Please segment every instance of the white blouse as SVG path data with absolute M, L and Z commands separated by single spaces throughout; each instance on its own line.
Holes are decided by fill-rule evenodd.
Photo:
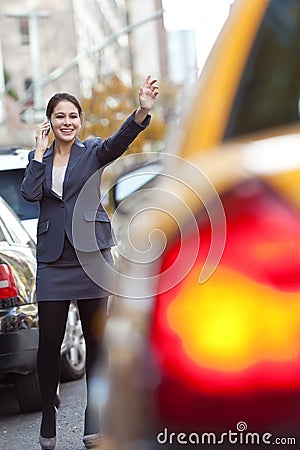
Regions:
M 54 191 L 58 196 L 62 198 L 63 192 L 63 184 L 66 170 L 67 166 L 59 167 L 53 166 L 52 171 L 52 191 Z

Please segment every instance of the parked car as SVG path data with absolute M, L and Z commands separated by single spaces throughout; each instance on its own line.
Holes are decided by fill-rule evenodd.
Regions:
M 28 150 L 22 149 L 15 147 L 0 147 L 0 194 L 3 198 L 10 206 L 21 220 L 23 225 L 27 230 L 33 240 L 36 241 L 36 233 L 39 210 L 38 202 L 28 202 L 24 200 L 20 193 L 20 189 L 28 159 Z M 62 359 L 61 364 L 61 379 L 65 381 L 79 379 L 84 375 L 85 369 L 85 345 L 80 322 L 79 314 L 76 303 L 71 303 L 68 318 L 65 335 L 61 350 Z
M 243 444 L 247 436 L 255 444 L 295 443 L 299 436 L 300 360 L 300 203 L 299 189 L 300 171 L 300 126 L 299 122 L 300 74 L 299 42 L 300 34 L 300 0 L 236 0 L 225 25 L 213 49 L 181 119 L 180 126 L 171 127 L 172 143 L 161 157 L 163 169 L 159 170 L 149 189 L 139 173 L 138 190 L 133 187 L 134 172 L 116 180 L 115 195 L 120 191 L 127 194 L 115 199 L 115 219 L 128 224 L 121 227 L 119 238 L 122 251 L 117 262 L 118 271 L 106 336 L 110 351 L 110 368 L 99 380 L 99 396 L 104 400 L 104 415 L 110 449 L 140 448 L 178 448 L 221 443 L 229 449 L 229 431 Z M 264 433 L 270 434 L 263 443 Z
M 24 172 L 28 161 L 28 151 L 17 147 L 0 147 L 0 194 L 11 207 L 20 219 L 34 241 L 36 241 L 37 218 L 39 213 L 39 209 L 38 202 L 26 202 L 20 194 L 20 187 L 24 176 Z
M 21 411 L 28 411 L 40 408 L 40 398 L 36 368 L 36 356 L 38 344 L 38 313 L 35 295 L 35 245 L 17 217 L 0 196 L 0 380 L 7 379 L 10 375 L 10 382 L 14 383 Z

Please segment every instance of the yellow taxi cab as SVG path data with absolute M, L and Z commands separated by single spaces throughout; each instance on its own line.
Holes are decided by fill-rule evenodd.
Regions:
M 300 0 L 236 0 L 231 10 L 230 15 L 187 102 L 179 126 L 169 127 L 168 147 L 161 159 L 163 167 L 146 190 L 131 193 L 134 205 L 121 239 L 122 252 L 107 330 L 110 359 L 104 417 L 107 424 L 107 449 L 133 449 L 176 448 L 222 444 L 227 449 L 232 445 L 253 444 L 260 446 L 270 444 L 299 445 L 300 355 L 300 88 Z

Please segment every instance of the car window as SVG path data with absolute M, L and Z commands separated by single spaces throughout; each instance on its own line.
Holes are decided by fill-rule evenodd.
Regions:
M 161 163 L 156 161 L 128 172 L 118 178 L 115 188 L 115 200 L 117 204 L 126 198 L 131 194 L 145 187 L 152 181 L 161 173 L 163 168 Z
M 12 170 L 8 170 L 0 171 L 0 194 L 4 199 L 12 208 L 21 220 L 37 218 L 39 213 L 39 208 L 37 202 L 28 202 L 24 200 L 20 193 L 21 185 L 24 175 L 24 169 L 16 169 Z
M 299 120 L 300 89 L 300 29 L 298 25 L 300 20 L 300 4 L 298 0 L 271 0 L 258 33 L 241 81 L 226 132 L 225 138 L 229 138 L 243 134 L 294 122 Z
M 8 234 L 11 241 L 18 244 L 27 245 L 31 243 L 31 239 L 30 237 L 18 219 L 14 214 L 12 210 L 4 203 L 2 199 L 0 199 L 0 216 L 2 221 L 4 225 L 6 234 Z
M 1 218 L 0 221 L 0 243 L 5 242 L 6 242 L 5 236 L 3 230 L 3 223 L 1 222 Z

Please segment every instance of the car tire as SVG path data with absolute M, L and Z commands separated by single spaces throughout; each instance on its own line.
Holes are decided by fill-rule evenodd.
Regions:
M 14 380 L 15 389 L 18 402 L 21 412 L 31 412 L 41 410 L 41 397 L 38 377 L 37 370 L 34 371 L 26 375 L 16 374 Z
M 62 344 L 61 361 L 61 381 L 69 381 L 81 379 L 85 373 L 85 358 L 86 354 L 85 343 L 82 331 L 79 314 L 76 303 L 72 302 L 70 306 L 63 345 Z

